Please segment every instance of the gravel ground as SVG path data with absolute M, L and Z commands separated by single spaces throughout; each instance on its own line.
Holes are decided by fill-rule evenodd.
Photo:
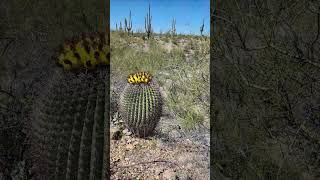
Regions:
M 163 116 L 160 121 L 154 135 L 146 139 L 134 137 L 131 133 L 124 128 L 123 123 L 120 118 L 116 117 L 112 119 L 111 132 L 111 155 L 110 159 L 111 165 L 111 170 L 112 174 L 111 179 L 171 179 L 209 179 L 209 134 L 199 133 L 192 132 L 194 133 L 185 132 L 179 128 L 179 124 L 169 116 Z

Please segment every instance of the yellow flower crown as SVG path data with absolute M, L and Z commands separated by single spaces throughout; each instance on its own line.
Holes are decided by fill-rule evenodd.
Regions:
M 79 37 L 74 38 L 65 42 L 60 48 L 58 54 L 55 58 L 57 64 L 61 66 L 66 70 L 90 69 L 94 69 L 97 65 L 102 64 L 110 64 L 110 49 L 108 41 L 108 37 L 105 33 L 101 33 L 95 32 L 96 33 L 83 34 Z
M 128 83 L 133 84 L 139 84 L 141 83 L 146 84 L 150 83 L 151 79 L 152 81 L 152 76 L 147 72 L 142 72 L 144 71 L 133 74 L 129 75 L 127 81 L 128 79 Z

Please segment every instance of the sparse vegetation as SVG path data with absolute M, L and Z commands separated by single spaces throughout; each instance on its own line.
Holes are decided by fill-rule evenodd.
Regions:
M 147 39 L 141 38 L 149 34 L 134 33 L 133 36 L 124 36 L 120 31 L 111 31 L 111 88 L 112 92 L 111 99 L 113 110 L 113 121 L 116 127 L 120 127 L 120 130 L 113 129 L 115 139 L 111 143 L 111 164 L 112 178 L 117 179 L 131 178 L 154 179 L 186 179 L 190 178 L 195 179 L 209 179 L 209 161 L 208 157 L 209 145 L 209 141 L 207 137 L 209 136 L 209 37 L 204 37 L 188 35 L 177 35 L 175 32 L 175 19 L 172 25 L 174 30 L 169 30 L 164 35 L 153 33 L 151 38 Z M 149 139 L 136 139 L 122 133 L 123 126 L 121 124 L 121 117 L 118 116 L 117 102 L 121 92 L 126 85 L 127 75 L 137 71 L 147 71 L 154 75 L 153 79 L 160 85 L 163 98 L 163 113 L 160 121 L 153 136 Z M 191 137 L 198 137 L 197 141 L 195 138 L 190 141 Z M 193 153 L 185 154 L 190 151 Z M 121 137 L 117 137 L 120 133 Z
M 209 44 L 208 38 L 202 40 L 198 40 L 191 37 L 185 38 L 177 36 L 176 40 L 177 44 L 169 43 L 165 42 L 165 37 L 158 39 L 160 40 L 151 39 L 145 42 L 139 38 L 135 37 L 129 37 L 121 38 L 119 32 L 112 32 L 111 35 L 112 77 L 117 77 L 122 78 L 112 81 L 124 81 L 127 74 L 140 70 L 144 70 L 154 74 L 160 85 L 164 88 L 165 98 L 165 105 L 181 122 L 186 129 L 192 129 L 201 124 L 207 124 L 208 128 L 209 119 L 208 115 L 209 101 Z M 194 51 L 187 44 L 193 44 Z

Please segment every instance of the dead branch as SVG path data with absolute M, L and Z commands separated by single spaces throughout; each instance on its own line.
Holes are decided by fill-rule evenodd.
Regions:
M 5 94 L 12 98 L 15 98 L 15 96 L 11 93 L 7 91 L 0 89 L 0 93 L 1 93 Z
M 275 44 L 270 44 L 270 47 L 280 53 L 294 59 L 303 60 L 303 62 L 307 63 L 314 66 L 315 67 L 320 68 L 320 64 L 317 63 L 312 61 L 309 59 L 294 55 L 293 55 L 288 52 L 284 50 L 282 50 L 274 45 Z M 320 59 L 315 59 L 319 61 L 320 61 Z
M 272 90 L 272 89 L 265 87 L 255 84 L 249 82 L 248 80 L 244 75 L 237 64 L 236 63 L 232 63 L 237 70 L 240 75 L 240 76 L 242 80 L 247 86 L 257 89 L 264 91 L 267 91 Z M 224 57 L 226 58 L 230 60 L 228 57 Z

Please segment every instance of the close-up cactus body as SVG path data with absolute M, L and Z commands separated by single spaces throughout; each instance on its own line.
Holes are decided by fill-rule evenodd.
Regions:
M 33 116 L 32 136 L 34 141 L 32 150 L 36 173 L 39 179 L 55 179 L 59 180 L 68 179 L 93 179 L 91 180 L 105 179 L 106 175 L 106 145 L 109 140 L 106 130 L 109 116 L 108 112 L 109 104 L 107 99 L 109 92 L 109 77 L 108 72 L 110 68 L 109 63 L 110 56 L 108 42 L 108 36 L 103 33 L 86 34 L 67 42 L 62 46 L 55 59 L 57 63 L 63 66 L 63 68 L 57 68 L 51 79 L 47 83 L 34 107 Z
M 120 111 L 126 125 L 129 130 L 139 137 L 144 137 L 149 136 L 152 134 L 160 119 L 162 111 L 162 100 L 159 88 L 157 84 L 151 77 L 152 76 L 145 72 L 139 72 L 128 77 L 128 84 L 124 89 L 120 97 Z

